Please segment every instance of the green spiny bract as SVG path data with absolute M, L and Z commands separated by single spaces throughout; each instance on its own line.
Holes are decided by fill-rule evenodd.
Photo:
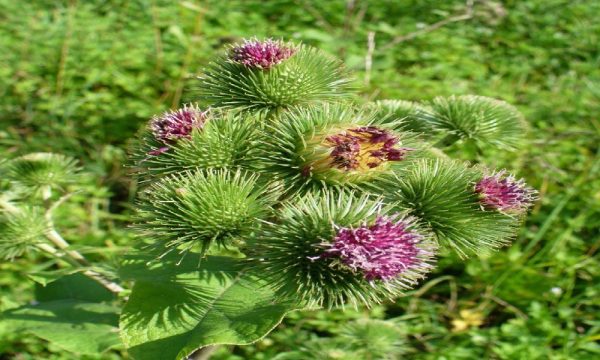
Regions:
M 212 244 L 223 246 L 237 245 L 258 228 L 261 219 L 267 219 L 272 213 L 271 207 L 280 194 L 276 185 L 263 185 L 259 184 L 257 175 L 241 171 L 213 170 L 199 171 L 194 172 L 187 171 L 165 178 L 149 186 L 143 194 L 139 207 L 137 228 L 152 241 L 151 247 L 163 254 L 176 250 L 184 253 L 196 247 L 204 255 Z
M 26 252 L 35 248 L 36 246 L 44 241 L 44 236 L 47 229 L 46 221 L 40 208 L 36 207 L 24 207 L 10 212 L 6 211 L 0 212 L 0 258 L 11 260 L 22 255 Z
M 430 228 L 441 244 L 456 250 L 461 256 L 465 256 L 466 252 L 479 253 L 508 244 L 515 234 L 521 219 L 495 211 L 489 211 L 483 208 L 479 196 L 475 191 L 475 185 L 483 176 L 480 171 L 458 162 L 437 160 L 418 160 L 413 166 L 398 174 L 391 180 L 385 180 L 384 193 L 387 200 L 396 204 L 397 210 L 404 210 L 418 219 L 422 225 Z
M 178 173 L 182 171 L 198 169 L 219 169 L 244 168 L 251 169 L 259 166 L 258 159 L 263 142 L 256 121 L 252 116 L 231 112 L 213 110 L 206 112 L 202 127 L 193 128 L 187 136 L 166 143 L 157 137 L 149 128 L 145 130 L 139 143 L 134 150 L 133 159 L 136 168 L 144 181 L 154 180 L 154 176 Z
M 518 148 L 527 131 L 527 124 L 518 110 L 511 105 L 503 101 L 481 96 L 467 95 L 464 96 L 437 97 L 430 104 L 432 112 L 427 119 L 435 131 L 445 136 L 440 145 L 447 146 L 459 140 L 471 142 L 480 147 L 490 147 L 509 150 Z
M 78 169 L 77 161 L 70 157 L 58 154 L 46 153 L 31 153 L 8 161 L 3 165 L 6 178 L 18 185 L 36 190 L 51 188 L 62 188 L 67 185 L 76 181 Z
M 416 102 L 401 100 L 379 100 L 369 105 L 374 109 L 379 112 L 378 123 L 386 124 L 391 123 L 396 130 L 405 131 L 410 131 L 421 134 L 426 138 L 431 138 L 434 134 L 434 129 L 430 122 L 431 114 L 431 109 Z
M 212 107 L 219 107 L 244 110 L 255 112 L 266 113 L 299 105 L 305 105 L 348 97 L 349 81 L 340 61 L 316 49 L 307 46 L 281 42 L 280 45 L 293 49 L 293 53 L 288 57 L 268 67 L 248 66 L 235 60 L 235 55 L 229 54 L 210 64 L 208 68 L 198 79 L 196 90 L 196 95 L 199 101 Z M 241 45 L 233 46 L 232 51 Z
M 390 125 L 373 126 L 375 114 L 370 112 L 358 110 L 350 104 L 324 104 L 302 108 L 297 108 L 283 114 L 278 121 L 273 121 L 267 128 L 269 141 L 265 149 L 265 157 L 266 171 L 283 180 L 287 190 L 292 192 L 326 188 L 333 186 L 356 186 L 390 174 L 394 168 L 402 166 L 405 158 L 415 156 L 415 149 L 422 146 L 412 133 L 401 133 L 390 130 Z
M 310 193 L 292 202 L 284 203 L 280 211 L 278 220 L 266 223 L 256 235 L 252 243 L 253 259 L 257 266 L 272 283 L 281 298 L 296 298 L 307 306 L 322 306 L 330 308 L 347 304 L 369 306 L 380 301 L 398 296 L 402 291 L 411 287 L 430 270 L 433 253 L 433 245 L 424 234 L 418 243 L 413 244 L 418 250 L 407 263 L 403 271 L 397 273 L 394 277 L 383 279 L 369 279 L 364 273 L 353 268 L 335 253 L 331 252 L 334 242 L 341 232 L 361 228 L 368 231 L 364 224 L 372 225 L 382 216 L 386 216 L 385 207 L 380 201 L 371 199 L 366 195 L 359 196 L 351 192 L 324 191 L 316 193 Z M 378 235 L 374 236 L 361 245 L 371 246 L 377 236 L 388 237 L 384 230 Z M 420 232 L 410 226 L 412 231 Z

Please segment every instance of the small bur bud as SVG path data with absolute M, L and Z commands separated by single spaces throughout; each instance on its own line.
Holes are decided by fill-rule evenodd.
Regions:
M 241 64 L 249 68 L 269 69 L 291 57 L 297 51 L 294 48 L 286 45 L 280 41 L 274 41 L 270 39 L 264 41 L 254 40 L 244 40 L 243 44 L 237 45 L 230 50 L 229 58 L 234 62 Z
M 482 206 L 505 212 L 523 212 L 532 204 L 535 199 L 535 191 L 526 185 L 523 179 L 517 180 L 511 175 L 507 176 L 505 171 L 500 171 L 484 177 L 475 184 L 475 192 L 479 194 Z
M 373 225 L 365 224 L 357 228 L 342 228 L 338 231 L 333 243 L 330 248 L 326 250 L 324 256 L 338 256 L 344 265 L 355 271 L 361 272 L 367 280 L 390 280 L 408 270 L 424 270 L 430 267 L 423 259 L 433 255 L 430 251 L 418 246 L 425 238 L 412 228 L 410 220 L 404 219 L 393 221 L 395 217 L 387 217 L 379 216 Z
M 182 138 L 190 138 L 193 129 L 202 129 L 206 120 L 207 112 L 205 111 L 201 111 L 196 105 L 184 105 L 184 107 L 178 110 L 166 112 L 160 116 L 155 116 L 151 121 L 150 128 L 156 139 L 168 144 L 169 144 Z
M 167 145 L 171 145 L 181 138 L 190 138 L 193 129 L 202 129 L 207 117 L 207 111 L 201 111 L 196 105 L 184 105 L 184 107 L 174 111 L 168 111 L 159 116 L 154 116 L 150 122 L 150 129 L 156 139 Z M 170 146 L 162 146 L 148 152 L 148 155 L 157 156 L 168 151 Z

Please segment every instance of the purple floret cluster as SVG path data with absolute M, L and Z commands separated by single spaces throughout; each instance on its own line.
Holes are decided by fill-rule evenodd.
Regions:
M 269 69 L 289 58 L 296 52 L 295 48 L 286 45 L 280 41 L 274 41 L 270 39 L 263 41 L 255 40 L 244 40 L 244 43 L 232 48 L 230 52 L 230 59 L 233 61 L 250 68 Z
M 397 136 L 385 130 L 372 126 L 366 126 L 347 130 L 339 134 L 328 136 L 326 139 L 327 144 L 333 148 L 330 154 L 334 166 L 345 171 L 356 170 L 361 168 L 372 169 L 387 161 L 399 161 L 403 159 L 407 152 L 412 149 L 397 147 L 399 140 Z
M 431 255 L 429 251 L 419 246 L 425 238 L 411 227 L 411 221 L 406 219 L 394 221 L 394 217 L 387 217 L 379 216 L 373 225 L 366 225 L 356 228 L 343 228 L 339 229 L 332 245 L 326 252 L 326 257 L 335 256 L 339 257 L 344 265 L 355 271 L 361 272 L 367 280 L 389 280 L 408 270 L 424 269 L 430 265 L 423 260 Z
M 511 175 L 507 176 L 505 172 L 501 171 L 484 177 L 475 184 L 475 192 L 479 194 L 481 203 L 486 207 L 507 212 L 521 212 L 527 209 L 535 199 L 535 191 L 527 186 L 523 180 L 517 180 Z
M 187 105 L 182 108 L 174 111 L 169 111 L 159 116 L 155 116 L 150 123 L 150 128 L 156 139 L 161 141 L 164 143 L 169 144 L 182 138 L 190 138 L 193 129 L 201 129 L 204 125 L 207 115 L 207 111 L 201 111 L 197 106 Z

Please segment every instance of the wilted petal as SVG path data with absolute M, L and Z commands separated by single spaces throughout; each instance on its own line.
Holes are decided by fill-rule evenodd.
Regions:
M 398 161 L 403 160 L 406 153 L 412 149 L 396 147 L 400 140 L 392 133 L 386 130 L 371 126 L 352 128 L 334 135 L 328 136 L 325 144 L 332 148 L 330 155 L 332 166 L 345 171 L 365 169 L 373 169 L 388 161 Z

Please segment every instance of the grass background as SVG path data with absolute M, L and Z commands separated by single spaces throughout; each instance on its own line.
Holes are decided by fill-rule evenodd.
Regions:
M 598 255 L 600 232 L 600 21 L 600 2 L 593 0 L 538 0 L 474 1 L 473 18 L 454 22 L 394 45 L 395 37 L 429 29 L 428 25 L 464 13 L 464 1 L 404 0 L 307 1 L 301 0 L 246 1 L 98 0 L 82 1 L 38 0 L 24 1 L 0 0 L 0 148 L 7 159 L 31 151 L 56 151 L 78 157 L 87 171 L 85 196 L 75 197 L 58 222 L 68 240 L 80 245 L 97 245 L 118 251 L 132 240 L 126 227 L 134 187 L 124 170 L 127 142 L 151 115 L 186 101 L 187 81 L 229 42 L 256 35 L 287 38 L 313 45 L 342 58 L 355 75 L 361 96 L 371 99 L 427 100 L 439 95 L 474 94 L 496 97 L 513 103 L 523 112 L 531 125 L 529 145 L 518 154 L 485 154 L 486 164 L 511 169 L 540 191 L 540 198 L 515 244 L 487 258 L 473 258 L 463 262 L 451 257 L 441 259 L 437 272 L 411 295 L 370 311 L 371 318 L 392 319 L 405 335 L 407 359 L 591 359 L 599 357 L 600 265 Z M 331 338 L 347 320 L 366 317 L 366 310 L 344 312 L 296 312 L 271 335 L 253 346 L 219 349 L 215 359 L 271 359 L 277 354 L 302 347 L 316 338 Z M 0 265 L 0 311 L 31 299 L 31 284 L 24 276 L 40 259 L 30 258 Z M 0 359 L 79 359 L 41 341 L 14 334 L 0 334 Z M 371 70 L 365 69 L 368 33 L 376 35 Z M 97 358 L 118 359 L 126 356 L 118 349 Z

